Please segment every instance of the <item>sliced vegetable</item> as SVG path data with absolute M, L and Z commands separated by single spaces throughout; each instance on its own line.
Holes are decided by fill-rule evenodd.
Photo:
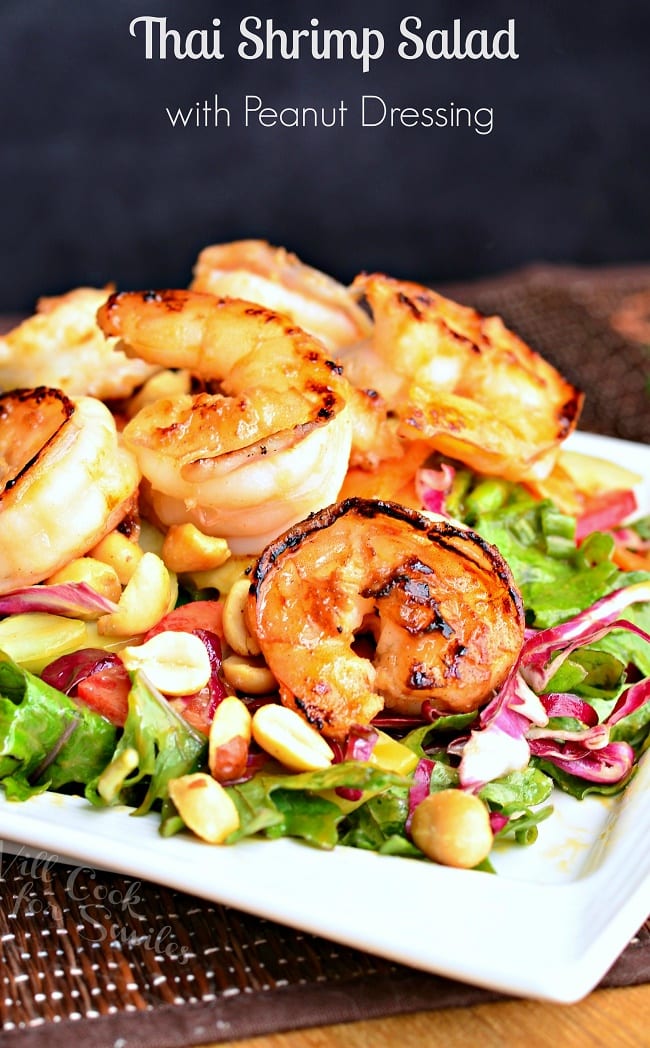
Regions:
M 85 624 L 78 620 L 42 612 L 27 612 L 13 615 L 0 622 L 0 650 L 4 651 L 17 663 L 31 672 L 38 673 L 49 663 L 61 655 L 72 652 L 84 645 L 86 634 Z
M 223 602 L 218 600 L 203 600 L 181 605 L 162 617 L 160 621 L 145 634 L 144 638 L 145 642 L 159 633 L 170 630 L 189 632 L 197 630 L 206 630 L 219 636 L 223 636 L 222 626 L 223 618 Z
M 95 617 L 116 610 L 117 605 L 84 582 L 69 582 L 49 585 L 36 585 L 22 588 L 0 597 L 0 615 L 13 615 L 29 612 L 45 612 L 75 618 Z
M 78 700 L 104 717 L 113 724 L 119 727 L 124 727 L 128 713 L 128 700 L 131 684 L 129 676 L 126 670 L 120 662 L 116 661 L 114 665 L 108 666 L 83 679 L 77 686 L 77 694 Z
M 591 495 L 587 498 L 583 514 L 577 519 L 576 528 L 576 538 L 579 542 L 587 535 L 596 531 L 609 531 L 623 522 L 637 510 L 638 505 L 634 490 L 617 490 Z

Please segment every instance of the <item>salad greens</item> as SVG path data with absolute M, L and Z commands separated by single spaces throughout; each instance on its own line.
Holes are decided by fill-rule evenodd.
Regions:
M 477 793 L 488 807 L 494 837 L 528 845 L 536 839 L 538 825 L 553 811 L 549 801 L 554 785 L 580 798 L 594 792 L 606 795 L 622 791 L 633 776 L 640 756 L 650 745 L 650 571 L 622 572 L 612 558 L 614 539 L 611 533 L 593 532 L 578 542 L 575 520 L 547 500 L 537 501 L 523 486 L 444 465 L 439 474 L 423 470 L 424 503 L 470 526 L 502 552 L 523 595 L 528 627 L 520 658 L 502 689 L 480 712 L 440 716 L 426 711 L 422 721 L 378 716 L 375 724 L 397 738 L 410 760 L 397 764 L 372 758 L 379 734 L 373 727 L 360 729 L 328 769 L 294 774 L 261 753 L 251 752 L 248 774 L 226 786 L 239 814 L 239 828 L 228 837 L 228 844 L 254 835 L 295 837 L 321 849 L 341 845 L 423 859 L 408 833 L 414 809 L 430 792 L 461 787 Z M 76 789 L 96 805 L 128 804 L 137 816 L 153 810 L 160 813 L 162 834 L 170 835 L 184 826 L 168 795 L 169 780 L 207 768 L 207 741 L 139 671 L 131 675 L 127 718 L 121 731 L 83 702 L 75 689 L 86 673 L 83 650 L 51 666 L 45 676 L 55 683 L 70 681 L 67 695 L 0 653 L 0 780 L 9 800 L 22 800 L 45 789 Z M 42 592 L 24 591 L 7 597 L 1 610 L 10 615 L 41 606 Z M 48 596 L 59 612 L 88 603 L 88 594 L 67 586 Z M 219 639 L 209 633 L 215 681 L 220 663 Z M 443 479 L 448 488 L 434 487 L 427 502 L 426 474 Z M 636 524 L 638 535 L 650 534 L 649 519 Z
M 0 652 L 0 779 L 9 800 L 23 800 L 45 790 L 85 784 L 105 767 L 115 748 L 116 730 L 106 719 L 56 690 Z
M 102 769 L 102 773 L 89 782 L 86 794 L 95 804 L 112 803 L 135 804 L 137 814 L 146 814 L 157 801 L 165 801 L 168 796 L 168 784 L 171 779 L 197 770 L 206 756 L 207 740 L 188 723 L 140 673 L 136 671 L 128 699 L 128 714 L 123 732 L 108 766 Z M 144 795 L 140 796 L 136 787 L 143 783 L 147 786 Z

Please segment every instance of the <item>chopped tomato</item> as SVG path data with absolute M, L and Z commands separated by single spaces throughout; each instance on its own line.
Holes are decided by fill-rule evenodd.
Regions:
M 214 713 L 212 692 L 207 686 L 193 695 L 186 697 L 171 699 L 169 701 L 176 711 L 197 731 L 205 735 L 209 734 L 211 721 Z
M 637 509 L 637 501 L 633 490 L 618 490 L 605 492 L 590 496 L 586 500 L 584 510 L 577 521 L 576 538 L 578 542 L 594 531 L 607 531 L 619 525 Z
M 223 617 L 223 602 L 216 600 L 205 600 L 192 602 L 181 606 L 168 613 L 151 629 L 146 633 L 144 638 L 145 642 L 160 633 L 166 631 L 180 631 L 191 632 L 198 629 L 206 630 L 223 637 L 222 621 Z
M 130 678 L 124 666 L 120 663 L 106 668 L 87 677 L 78 684 L 75 697 L 115 725 L 120 727 L 124 726 L 128 712 L 128 697 L 131 686 Z

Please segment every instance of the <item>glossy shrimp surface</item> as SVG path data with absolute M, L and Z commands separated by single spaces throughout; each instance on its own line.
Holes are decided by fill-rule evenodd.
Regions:
M 471 531 L 443 522 L 438 523 L 395 503 L 353 498 L 328 507 L 289 530 L 264 551 L 255 569 L 247 611 L 249 625 L 280 688 L 280 699 L 333 739 L 343 737 L 355 723 L 368 723 L 384 706 L 408 714 L 419 714 L 425 700 L 440 712 L 476 710 L 503 683 L 520 650 L 524 632 L 523 606 L 509 570 L 499 552 Z M 370 659 L 356 652 L 356 637 L 371 634 L 375 648 Z
M 193 290 L 249 300 L 286 314 L 298 325 L 317 337 L 330 349 L 356 342 L 368 335 L 371 327 L 368 316 L 347 288 L 323 273 L 301 262 L 295 255 L 261 240 L 244 240 L 206 247 L 200 254 L 194 269 Z
M 138 486 L 140 475 L 133 456 L 119 445 L 114 421 L 108 409 L 98 400 L 83 397 L 73 401 L 59 390 L 38 388 L 17 390 L 0 397 L 0 594 L 42 581 L 72 559 L 85 553 L 118 524 L 130 507 Z
M 190 291 L 115 294 L 99 312 L 99 323 L 108 335 L 120 337 L 135 354 L 164 367 L 186 368 L 203 380 L 219 384 L 220 392 L 164 398 L 142 409 L 124 429 L 124 440 L 134 453 L 151 489 L 152 508 L 163 526 L 190 521 L 206 533 L 226 537 L 233 552 L 258 554 L 267 542 L 295 522 L 336 497 L 347 468 L 351 443 L 351 420 L 345 396 L 347 385 L 319 342 L 282 315 L 239 299 L 223 299 Z
M 367 385 L 371 380 L 395 410 L 400 422 L 400 433 L 409 439 L 426 440 L 432 448 L 480 471 L 516 480 L 545 476 L 551 471 L 561 444 L 575 426 L 582 406 L 582 395 L 547 362 L 507 329 L 499 317 L 485 317 L 422 286 L 378 274 L 358 276 L 353 286 L 370 305 L 375 322 L 371 341 L 344 354 L 345 373 L 358 385 Z
M 117 347 L 115 339 L 107 339 L 97 325 L 96 312 L 109 296 L 109 290 L 82 287 L 60 296 L 40 299 L 38 311 L 0 339 L 0 390 L 41 386 L 61 389 L 70 397 L 89 395 L 105 400 L 127 397 L 158 369 L 140 359 L 130 359 Z

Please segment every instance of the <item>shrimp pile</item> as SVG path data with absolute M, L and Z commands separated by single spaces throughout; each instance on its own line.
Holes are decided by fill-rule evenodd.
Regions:
M 0 339 L 0 390 L 41 386 L 62 389 L 69 397 L 90 396 L 105 400 L 127 397 L 158 369 L 140 359 L 129 359 L 116 345 L 116 339 L 107 339 L 99 329 L 96 319 L 97 310 L 108 299 L 109 291 L 91 288 L 78 288 L 63 295 L 39 300 L 37 312 Z
M 0 341 L 0 385 L 49 387 L 18 389 L 0 398 L 0 592 L 44 579 L 93 546 L 122 519 L 139 490 L 140 509 L 162 532 L 183 524 L 226 542 L 229 552 L 256 559 L 244 616 L 284 702 L 333 739 L 343 739 L 354 724 L 368 724 L 383 707 L 407 715 L 421 715 L 423 704 L 440 713 L 473 711 L 487 701 L 508 677 L 524 638 L 523 608 L 508 567 L 498 551 L 463 526 L 422 514 L 413 475 L 432 453 L 511 480 L 540 481 L 551 472 L 561 443 L 577 423 L 582 395 L 495 317 L 485 317 L 422 286 L 379 274 L 359 276 L 348 289 L 262 240 L 206 247 L 197 260 L 191 289 L 112 293 L 84 288 L 40 304 L 40 312 Z M 118 428 L 102 400 L 108 400 L 121 421 Z
M 157 520 L 165 526 L 190 522 L 208 534 L 224 537 L 236 553 L 259 553 L 266 543 L 290 525 L 336 498 L 347 469 L 351 443 L 351 421 L 339 367 L 327 357 L 321 344 L 282 315 L 238 299 L 222 299 L 188 290 L 156 293 L 128 293 L 113 295 L 97 314 L 105 334 L 121 337 L 132 352 L 161 366 L 187 368 L 204 380 L 219 382 L 222 392 L 164 398 L 142 409 L 126 426 L 122 438 L 135 455 L 150 488 L 150 500 Z
M 417 716 L 426 700 L 438 712 L 465 712 L 477 709 L 503 683 L 518 654 L 524 635 L 523 606 L 508 566 L 497 551 L 473 532 L 446 522 L 434 523 L 419 513 L 399 505 L 375 500 L 349 499 L 312 516 L 269 545 L 256 565 L 247 612 L 250 626 L 279 685 L 280 698 L 328 736 L 342 739 L 355 723 L 367 724 L 383 707 Z M 366 633 L 375 639 L 372 659 L 354 652 L 355 636 Z
M 108 409 L 98 399 L 83 397 L 73 401 L 60 390 L 38 388 L 15 391 L 0 396 L 0 593 L 42 581 L 74 558 L 88 551 L 122 520 L 130 506 L 139 484 L 140 474 L 130 453 L 118 445 L 115 423 Z

